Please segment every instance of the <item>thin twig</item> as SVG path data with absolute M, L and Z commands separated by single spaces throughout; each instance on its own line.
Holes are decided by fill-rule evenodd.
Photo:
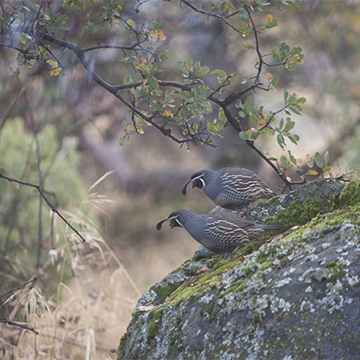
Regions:
M 37 278 L 34 278 L 16 288 L 10 290 L 0 296 L 0 299 L 10 293 L 20 289 L 28 284 L 33 282 L 37 280 Z
M 19 184 L 37 189 L 41 196 L 46 202 L 53 212 L 55 212 L 66 224 L 68 226 L 85 242 L 86 241 L 82 235 L 62 216 L 59 212 L 50 202 L 44 194 L 44 193 L 40 186 L 38 185 L 33 184 L 25 182 L 12 178 L 5 176 L 4 175 L 0 173 L 0 178 L 4 178 L 10 182 L 14 182 Z
M 15 322 L 14 322 L 7 318 L 0 317 L 0 323 L 8 323 L 6 324 L 17 326 L 22 328 L 26 330 L 27 330 L 34 332 L 37 336 L 38 334 L 39 333 L 32 328 L 22 324 Z

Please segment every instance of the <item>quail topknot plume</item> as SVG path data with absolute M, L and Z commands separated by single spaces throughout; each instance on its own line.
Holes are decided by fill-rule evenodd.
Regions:
M 221 207 L 239 212 L 247 209 L 249 205 L 259 200 L 266 200 L 277 195 L 261 178 L 251 171 L 240 167 L 227 167 L 217 170 L 202 170 L 193 174 L 182 190 L 182 194 L 186 196 L 186 190 L 187 186 L 191 181 L 193 188 L 197 187 L 204 190 L 207 196 L 216 204 Z
M 231 259 L 234 260 L 234 255 L 236 251 L 261 234 L 266 231 L 283 229 L 283 225 L 260 225 L 243 218 L 236 213 L 232 211 L 224 209 L 207 214 L 200 214 L 187 210 L 180 209 L 170 214 L 168 218 L 159 222 L 156 227 L 159 231 L 164 221 L 170 221 L 170 228 L 177 227 L 182 227 L 197 241 L 203 245 L 208 249 L 218 254 L 225 255 L 224 260 L 230 255 Z

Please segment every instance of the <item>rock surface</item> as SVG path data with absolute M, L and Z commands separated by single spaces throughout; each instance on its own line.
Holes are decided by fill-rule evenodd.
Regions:
M 224 261 L 222 256 L 207 257 L 197 261 L 188 260 L 157 284 L 139 300 L 126 334 L 121 339 L 118 358 L 123 359 L 343 359 L 357 359 L 360 352 L 360 275 L 360 206 L 358 202 L 360 183 L 356 180 L 345 187 L 340 184 L 317 181 L 306 185 L 285 196 L 278 197 L 252 211 L 249 216 L 255 219 L 273 218 L 273 222 L 277 223 L 282 219 L 291 229 L 268 242 L 239 250 L 236 254 L 250 254 L 246 257 L 240 255 L 234 262 Z M 257 246 L 257 251 L 250 247 Z M 267 240 L 262 237 L 262 243 Z

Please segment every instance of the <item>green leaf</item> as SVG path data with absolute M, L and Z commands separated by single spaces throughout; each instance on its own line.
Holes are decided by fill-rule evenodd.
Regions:
M 126 135 L 124 135 L 124 136 L 120 138 L 119 143 L 119 147 L 124 147 L 126 138 Z
M 243 106 L 241 99 L 237 99 L 235 102 L 235 107 L 238 108 L 242 108 Z
M 307 164 L 310 168 L 312 168 L 314 164 L 314 159 L 308 154 L 306 154 L 306 158 Z
M 288 94 L 289 95 L 287 90 L 285 88 L 284 91 L 284 100 L 285 104 L 288 98 Z
M 279 76 L 278 74 L 274 74 L 272 79 L 271 84 L 272 86 L 276 86 L 279 81 Z
M 20 69 L 18 66 L 17 69 L 12 73 L 12 77 L 14 78 L 18 78 L 20 74 Z
M 289 132 L 290 130 L 294 128 L 295 122 L 290 120 L 291 119 L 287 118 L 287 122 L 285 126 L 283 131 L 285 132 Z
M 181 91 L 179 94 L 180 97 L 184 100 L 189 100 L 194 98 L 194 94 L 190 92 L 190 93 L 186 91 Z
M 218 69 L 214 70 L 210 73 L 212 74 L 216 74 L 222 77 L 226 77 L 227 75 L 225 71 L 223 70 Z
M 127 132 L 126 131 L 127 124 L 125 120 L 122 122 L 122 127 L 123 131 Z
M 291 162 L 295 165 L 297 164 L 296 158 L 293 156 L 290 150 L 288 150 L 289 157 Z
M 324 155 L 324 165 L 327 166 L 329 159 L 329 153 L 327 150 Z
M 241 20 L 246 23 L 248 23 L 249 19 L 250 19 L 248 14 L 246 10 L 244 8 L 240 8 L 239 11 L 240 17 L 241 15 Z
M 301 115 L 300 111 L 299 111 L 295 108 L 294 107 L 290 107 L 291 111 L 293 111 L 295 114 L 300 115 Z
M 299 138 L 297 135 L 290 135 L 288 137 L 290 141 L 296 145 L 297 145 L 297 140 L 298 142 Z M 296 136 L 296 138 L 294 137 Z
M 243 46 L 245 49 L 250 50 L 254 50 L 255 48 L 255 47 L 249 44 L 245 43 L 244 42 Z
M 239 136 L 242 140 L 247 141 L 245 140 L 249 140 L 249 138 L 247 134 L 243 131 L 242 130 L 239 134 Z
M 67 24 L 61 24 L 57 23 L 57 28 L 61 30 L 68 31 L 70 30 L 70 26 Z
M 159 84 L 157 80 L 152 76 L 150 76 L 149 78 L 148 76 L 147 82 L 149 86 L 152 90 L 154 90 L 159 88 Z
M 24 61 L 24 57 L 22 53 L 20 52 L 19 51 L 17 58 L 16 57 L 18 64 L 19 64 L 23 62 Z
M 282 117 L 279 124 L 279 129 L 282 130 L 284 121 Z
M 258 120 L 256 116 L 252 114 L 251 113 L 250 118 L 251 122 L 255 124 L 256 126 L 258 124 Z
M 227 119 L 224 112 L 223 108 L 220 107 L 219 110 L 219 120 L 223 122 L 223 123 L 227 123 L 228 120 Z
M 321 168 L 324 166 L 323 159 L 320 153 L 318 152 L 316 152 L 314 156 L 314 159 L 317 166 Z
M 277 141 L 282 150 L 284 150 L 284 146 L 285 144 L 283 136 L 280 134 L 278 134 L 277 139 Z
M 281 155 L 280 158 L 280 163 L 284 169 L 287 169 L 292 167 L 291 165 L 289 168 L 289 164 L 290 165 L 288 160 L 285 155 Z
M 299 9 L 299 6 L 292 1 L 288 1 L 288 2 L 293 8 L 298 9 Z
M 208 129 L 210 133 L 210 134 L 215 135 L 222 137 L 218 132 L 219 131 L 223 129 L 224 124 L 220 122 L 218 123 L 217 124 L 217 120 L 212 121 L 208 121 Z
M 155 24 L 153 28 L 153 29 L 160 30 L 161 30 L 165 28 L 167 24 L 166 21 L 162 21 L 160 22 Z
M 323 172 L 325 173 L 332 172 L 332 168 L 330 166 L 326 166 L 323 168 Z

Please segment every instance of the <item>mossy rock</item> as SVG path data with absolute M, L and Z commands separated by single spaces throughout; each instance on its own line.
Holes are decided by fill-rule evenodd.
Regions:
M 168 289 L 169 277 L 162 283 L 168 290 L 165 300 L 158 284 L 140 300 L 126 334 L 121 340 L 118 359 L 276 359 L 280 358 L 295 359 L 358 359 L 360 344 L 358 340 L 360 333 L 359 317 L 360 313 L 360 206 L 358 202 L 349 202 L 348 191 L 356 192 L 358 185 L 351 183 L 341 192 L 344 187 L 335 185 L 336 191 L 324 191 L 326 182 L 322 181 L 317 199 L 296 196 L 284 206 L 289 199 L 275 199 L 283 208 L 278 210 L 287 221 L 291 221 L 290 210 L 294 216 L 299 215 L 294 222 L 306 222 L 293 227 L 276 243 L 265 243 L 246 257 L 240 256 L 234 262 L 224 261 L 221 256 L 208 257 L 196 262 L 187 261 L 170 275 L 177 276 L 176 289 Z M 312 206 L 314 212 L 309 211 L 294 215 L 294 207 L 300 202 L 306 203 L 310 201 L 323 202 L 323 206 Z M 273 222 L 278 216 L 272 213 Z

